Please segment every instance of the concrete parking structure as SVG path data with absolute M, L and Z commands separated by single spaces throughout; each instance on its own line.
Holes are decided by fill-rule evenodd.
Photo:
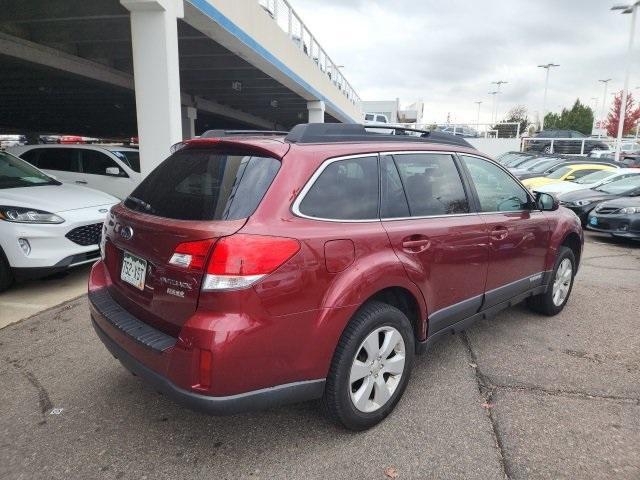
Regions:
M 588 233 L 584 258 L 569 305 L 559 317 L 549 318 L 529 313 L 523 306 L 511 309 L 490 320 L 482 321 L 463 335 L 447 337 L 425 356 L 419 357 L 409 388 L 394 414 L 373 430 L 356 435 L 328 424 L 312 403 L 234 417 L 211 417 L 185 410 L 145 386 L 109 356 L 92 332 L 84 297 L 0 331 L 2 354 L 0 370 L 2 413 L 0 417 L 0 460 L 3 478 L 222 478 L 385 478 L 384 468 L 394 466 L 400 478 L 637 478 L 640 474 L 640 344 L 636 334 L 640 304 L 636 293 L 640 284 L 640 251 L 637 246 Z

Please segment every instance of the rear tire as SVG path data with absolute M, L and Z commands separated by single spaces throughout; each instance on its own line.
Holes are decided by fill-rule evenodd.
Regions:
M 543 148 L 542 152 L 546 154 L 551 154 L 551 146 L 549 145 L 547 145 Z
M 329 418 L 351 430 L 358 431 L 370 428 L 380 422 L 392 411 L 402 395 L 408 382 L 412 368 L 415 350 L 415 340 L 412 326 L 405 314 L 393 306 L 377 301 L 372 301 L 363 306 L 353 317 L 343 333 L 336 348 L 327 378 L 322 404 L 325 412 Z
M 565 306 L 571 293 L 574 281 L 576 268 L 576 261 L 572 250 L 568 247 L 562 246 L 559 250 L 558 255 L 551 278 L 551 282 L 548 287 L 546 292 L 527 299 L 527 306 L 534 311 L 549 316 L 553 316 L 561 312 Z
M 0 292 L 7 290 L 14 282 L 14 277 L 11 268 L 5 255 L 2 249 L 0 247 Z

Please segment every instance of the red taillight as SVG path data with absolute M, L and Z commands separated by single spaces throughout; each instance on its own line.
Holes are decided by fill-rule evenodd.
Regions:
M 300 245 L 298 241 L 290 238 L 242 234 L 238 234 L 220 239 L 216 245 L 207 265 L 207 276 L 203 286 L 203 290 L 219 290 L 237 288 L 245 288 L 276 269 L 298 252 Z
M 187 268 L 194 270 L 202 270 L 205 264 L 208 253 L 214 240 L 212 239 L 207 239 L 205 240 L 180 243 L 176 248 L 169 262 L 170 264 Z
M 207 350 L 200 350 L 199 369 L 199 388 L 208 388 L 211 386 L 212 366 L 212 352 Z

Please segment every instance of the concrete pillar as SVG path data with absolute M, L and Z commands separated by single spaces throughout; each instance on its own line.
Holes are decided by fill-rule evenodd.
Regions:
M 324 101 L 307 101 L 308 117 L 308 123 L 324 123 L 325 111 L 325 105 Z
M 195 137 L 195 121 L 197 118 L 197 110 L 195 107 L 183 106 L 182 109 L 182 136 L 183 140 L 187 140 Z
M 184 16 L 182 0 L 120 0 L 121 4 L 130 11 L 138 134 L 140 141 L 141 173 L 144 177 L 170 154 L 170 146 L 182 140 L 182 126 L 177 29 L 177 19 Z

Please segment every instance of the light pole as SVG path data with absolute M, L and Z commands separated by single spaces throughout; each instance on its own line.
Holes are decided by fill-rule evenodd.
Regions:
M 478 105 L 477 117 L 476 128 L 477 132 L 479 130 L 480 116 L 480 112 L 482 101 L 473 102 Z
M 593 116 L 594 118 L 592 128 L 592 134 L 597 122 L 597 114 L 599 102 L 599 98 L 597 97 L 591 97 L 591 101 L 593 102 L 593 106 L 592 110 L 594 115 Z
M 619 161 L 621 148 L 621 144 L 624 127 L 624 121 L 626 114 L 626 105 L 628 93 L 628 87 L 633 51 L 633 46 L 635 31 L 635 26 L 637 10 L 640 5 L 640 0 L 637 0 L 631 4 L 625 5 L 618 5 L 611 8 L 611 10 L 621 10 L 623 14 L 631 14 L 630 36 L 628 46 L 626 70 L 622 96 L 616 146 L 615 157 L 615 161 Z
M 496 95 L 500 93 L 499 91 L 492 91 L 487 93 L 493 96 L 492 109 L 491 118 L 492 128 L 495 123 L 495 118 L 496 104 Z
M 545 78 L 545 82 L 543 102 L 543 115 L 541 125 L 541 130 L 544 130 L 544 121 L 546 114 L 547 94 L 549 78 L 549 73 L 551 68 L 560 66 L 559 64 L 550 63 L 537 66 L 540 68 L 544 68 L 546 71 Z
M 498 119 L 498 101 L 497 97 L 494 96 L 495 104 L 495 116 L 494 123 L 498 122 L 497 117 Z M 497 90 L 498 94 L 500 93 L 500 89 L 502 84 L 505 84 L 509 82 L 505 81 L 499 80 L 500 81 L 495 81 L 491 83 L 497 85 Z
M 598 133 L 598 138 L 601 138 L 601 134 L 604 122 L 605 109 L 607 101 L 606 102 L 606 98 L 608 83 L 613 79 L 610 78 L 606 79 L 601 79 L 597 81 L 604 83 L 604 88 L 602 104 L 602 108 L 600 118 L 600 127 Z

